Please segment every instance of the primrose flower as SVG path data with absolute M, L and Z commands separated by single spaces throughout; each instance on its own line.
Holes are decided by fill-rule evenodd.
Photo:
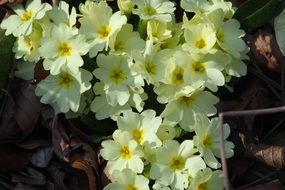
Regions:
M 21 35 L 22 35 L 26 36 L 32 33 L 33 27 L 33 23 L 38 20 L 44 17 L 46 12 L 52 8 L 48 3 L 41 3 L 41 0 L 28 0 L 26 4 L 26 8 L 25 8 L 20 4 L 13 4 L 9 5 L 16 14 L 17 15 L 12 15 L 8 17 L 9 18 L 3 20 L 0 26 L 2 29 L 6 29 L 5 35 L 13 34 L 15 37 L 19 37 Z
M 166 140 L 171 140 L 175 138 L 176 136 L 176 131 L 175 127 L 169 124 L 167 124 L 163 123 L 158 129 L 157 133 L 156 134 L 158 137 L 162 142 Z
M 106 50 L 113 39 L 114 41 L 116 36 L 120 30 L 123 25 L 126 24 L 127 20 L 126 16 L 122 15 L 120 11 L 116 12 L 117 13 L 112 14 L 112 9 L 108 6 L 106 2 L 102 1 L 98 3 L 92 2 L 87 2 L 88 8 L 83 5 L 80 6 L 80 9 L 83 14 L 79 21 L 81 25 L 79 32 L 86 36 L 91 45 L 91 48 L 89 52 L 89 57 L 95 57 L 100 50 L 101 52 L 104 48 L 104 46 Z
M 40 59 L 40 55 L 38 50 L 40 46 L 40 40 L 42 37 L 42 29 L 39 24 L 34 24 L 32 33 L 30 35 L 24 36 L 23 35 L 19 36 L 14 44 L 13 51 L 14 53 L 15 51 L 15 56 L 18 60 L 19 59 L 23 57 L 25 61 L 36 62 Z
M 89 49 L 89 45 L 85 41 L 84 37 L 77 34 L 77 30 L 69 28 L 66 24 L 60 24 L 54 26 L 49 37 L 45 38 L 41 41 L 41 46 L 39 49 L 40 54 L 44 59 L 43 66 L 46 70 L 50 70 L 51 75 L 56 75 L 60 73 L 60 69 L 64 66 L 68 67 L 71 72 L 75 74 L 79 71 L 79 67 L 83 65 L 83 60 L 81 56 L 87 53 Z
M 114 106 L 118 104 L 122 106 L 122 105 L 126 104 L 130 97 L 130 92 L 128 87 L 131 86 L 135 87 L 141 85 L 136 83 L 135 77 L 131 75 L 131 72 L 128 64 L 128 60 L 123 56 L 114 55 L 110 54 L 109 55 L 99 54 L 97 58 L 97 63 L 99 68 L 95 69 L 93 73 L 98 79 L 104 83 L 104 89 L 106 93 L 108 103 Z
M 154 189 L 152 190 L 171 190 L 169 187 L 158 183 L 155 183 L 152 188 Z
M 220 163 L 218 161 L 215 157 L 220 157 L 220 127 L 218 118 L 214 118 L 210 120 L 206 117 L 199 114 L 195 117 L 196 122 L 194 126 L 193 127 L 196 134 L 193 138 L 194 139 L 194 143 L 203 157 L 207 165 L 215 169 L 219 168 L 220 167 Z M 234 144 L 231 142 L 225 140 L 229 136 L 230 132 L 230 128 L 226 123 L 223 127 L 224 129 L 225 150 L 226 154 L 226 158 L 233 156 L 233 152 Z
M 183 31 L 181 30 L 182 26 L 182 23 L 167 23 L 167 29 L 171 31 L 171 37 L 163 40 L 163 41 L 160 42 L 160 49 L 164 50 L 165 49 L 173 49 L 173 50 L 177 49 L 181 49 L 180 44 L 179 44 L 181 40 L 181 36 L 183 35 Z
M 60 1 L 58 6 L 53 6 L 52 10 L 49 13 L 49 17 L 53 22 L 54 23 L 58 25 L 58 24 L 63 23 L 70 27 L 72 27 L 75 25 L 76 21 L 77 14 L 76 11 L 75 7 L 73 7 L 72 6 L 71 11 L 69 15 L 69 5 L 64 1 Z
M 222 9 L 222 10 L 224 14 L 224 18 L 229 19 L 233 17 L 235 11 L 234 10 L 232 6 L 232 3 L 224 0 L 211 0 L 211 4 L 207 9 L 206 8 L 207 12 L 211 12 L 216 10 L 218 9 Z
M 135 108 L 138 112 L 140 112 L 142 111 L 145 104 L 144 102 L 147 98 L 148 100 L 148 95 L 145 93 L 143 88 L 141 87 L 130 87 L 131 96 L 128 103 L 129 103 L 131 107 Z M 140 75 L 138 75 L 135 77 L 140 79 L 138 80 L 142 80 L 141 86 L 142 84 L 143 86 L 143 80 Z
M 182 45 L 182 49 L 191 53 L 213 53 L 217 50 L 214 47 L 214 46 L 217 40 L 216 36 L 216 32 L 215 30 L 210 24 L 206 23 L 202 23 L 195 25 L 191 25 L 191 27 L 185 29 L 184 33 L 185 41 L 187 42 Z
M 166 63 L 171 59 L 169 59 L 171 55 L 169 50 L 164 50 L 158 51 L 160 50 L 160 46 L 159 44 L 153 45 L 151 41 L 147 41 L 145 51 L 143 55 L 139 52 L 134 52 L 132 56 L 134 58 L 135 62 L 133 66 L 134 70 L 138 73 L 141 74 L 148 84 L 155 84 L 155 85 L 164 78 L 165 74 L 165 67 Z
M 149 185 L 148 187 L 149 180 L 145 177 L 142 175 L 138 175 L 131 170 L 129 169 L 125 169 L 121 171 L 114 171 L 112 177 L 113 177 L 112 181 L 113 182 L 109 184 L 102 190 L 149 190 Z
M 133 172 L 140 173 L 143 171 L 144 166 L 143 162 L 140 157 L 142 156 L 142 152 L 139 150 L 138 145 L 136 141 L 131 139 L 130 135 L 126 132 L 123 132 L 119 130 L 116 130 L 113 134 L 113 139 L 115 140 L 106 140 L 102 142 L 102 147 L 103 147 L 100 152 L 101 156 L 106 160 L 108 161 L 107 166 L 107 170 L 112 174 L 116 170 L 121 171 L 125 168 L 130 168 Z
M 16 68 L 15 73 L 14 73 L 16 77 L 22 79 L 26 80 L 30 80 L 34 79 L 34 69 L 36 65 L 34 62 L 19 61 L 19 63 L 17 60 L 16 64 Z
M 192 140 L 185 140 L 180 144 L 175 140 L 167 140 L 163 142 L 163 146 L 157 151 L 156 158 L 156 163 L 152 165 L 150 172 L 150 177 L 157 180 L 157 182 L 166 186 L 170 185 L 171 189 L 184 189 L 188 187 L 188 180 L 189 174 L 194 175 L 201 169 L 205 168 L 206 166 L 204 162 L 200 156 L 193 155 L 198 151 L 194 147 Z
M 106 119 L 109 117 L 114 120 L 117 120 L 117 117 L 123 112 L 132 108 L 127 104 L 122 105 L 122 106 L 118 104 L 114 106 L 108 103 L 104 88 L 104 83 L 102 82 L 98 82 L 94 84 L 93 90 L 96 96 L 90 105 L 91 111 L 95 112 L 95 118 L 99 120 Z
M 237 20 L 233 19 L 230 19 L 223 23 L 223 24 L 217 31 L 216 35 L 217 37 L 217 41 L 219 45 L 222 49 L 230 54 L 234 57 L 236 58 L 240 58 L 241 56 L 241 52 L 245 50 L 246 49 L 246 45 L 242 38 L 245 34 L 245 32 L 244 31 L 240 29 L 240 24 Z
M 230 64 L 226 65 L 225 69 L 226 73 L 230 75 L 231 76 L 237 76 L 235 77 L 245 76 L 247 71 L 247 67 L 245 63 L 241 60 L 247 60 L 250 58 L 246 55 L 249 49 L 247 48 L 242 52 L 241 53 L 241 57 L 240 59 L 233 57 L 232 56 L 232 60 Z
M 155 20 L 150 20 L 147 24 L 147 33 L 149 40 L 153 42 L 154 44 L 170 38 L 171 36 L 172 38 L 171 32 L 172 31 L 167 28 L 167 24 L 166 23 Z
M 164 22 L 169 22 L 172 20 L 172 16 L 171 15 L 174 11 L 175 10 L 174 3 L 171 2 L 167 0 L 133 0 L 133 1 L 137 6 L 138 7 L 137 9 L 133 9 L 133 14 L 137 15 L 143 20 L 158 20 Z
M 178 63 L 181 68 L 185 68 L 185 71 L 183 79 L 185 80 L 187 84 L 191 84 L 194 86 L 199 86 L 203 81 L 206 87 L 213 91 L 217 91 L 218 90 L 217 86 L 222 86 L 225 84 L 225 80 L 224 76 L 222 72 L 224 70 L 225 66 L 229 64 L 232 58 L 227 54 L 220 51 L 215 52 L 217 53 L 211 54 L 191 54 L 181 51 L 177 51 L 174 56 L 176 59 L 177 65 Z
M 185 11 L 190 12 L 194 12 L 200 14 L 204 13 L 205 8 L 211 5 L 210 4 L 207 0 L 198 0 L 200 1 L 194 0 L 181 0 L 181 6 Z
M 110 42 L 109 46 L 110 46 L 112 53 L 117 54 L 126 54 L 130 56 L 132 51 L 137 51 L 142 52 L 145 47 L 145 42 L 144 40 L 140 38 L 140 36 L 138 32 L 133 32 L 133 26 L 130 24 L 124 24 L 121 29 L 118 33 L 115 40 Z
M 74 112 L 77 112 L 80 104 L 80 98 L 81 94 L 91 88 L 90 80 L 92 79 L 92 74 L 86 70 L 80 69 L 78 73 L 74 74 L 69 71 L 65 66 L 58 75 L 50 75 L 46 78 L 37 84 L 35 91 L 36 95 L 41 97 L 40 101 L 45 104 L 51 104 L 55 110 L 56 113 L 62 113 L 60 112 L 67 113 L 70 109 Z
M 198 171 L 194 178 L 191 179 L 190 185 L 188 189 L 186 190 L 222 190 L 224 189 L 223 180 L 223 172 L 220 170 L 213 171 L 209 168 L 205 168 L 204 170 Z
M 156 133 L 162 121 L 161 117 L 155 117 L 156 112 L 153 110 L 146 110 L 139 114 L 131 111 L 127 111 L 123 112 L 123 116 L 119 117 L 117 121 L 117 123 L 119 130 L 123 131 L 127 131 L 138 144 L 142 145 L 146 142 L 151 145 L 154 146 L 160 146 L 161 142 L 160 141 L 156 135 Z
M 121 11 L 126 14 L 130 14 L 132 12 L 134 5 L 134 4 L 132 0 L 117 0 L 117 4 L 120 10 Z
M 194 0 L 182 0 L 181 3 L 181 7 L 187 12 L 193 12 L 200 16 L 204 16 L 211 13 L 212 12 L 218 10 L 216 9 L 221 9 L 223 13 L 223 18 L 227 18 L 228 19 L 233 17 L 234 11 L 230 2 L 226 2 L 223 0 L 198 0 L 200 1 Z
M 181 93 L 180 96 L 173 100 L 169 102 L 166 106 L 164 110 L 161 114 L 161 117 L 164 117 L 166 121 L 177 123 L 185 130 L 187 131 L 191 131 L 193 130 L 192 126 L 195 122 L 194 117 L 195 119 L 195 113 L 200 113 L 205 115 L 206 116 L 212 116 L 216 113 L 217 109 L 213 106 L 220 100 L 215 96 L 207 91 L 201 91 L 201 89 L 198 89 L 188 94 L 185 94 Z

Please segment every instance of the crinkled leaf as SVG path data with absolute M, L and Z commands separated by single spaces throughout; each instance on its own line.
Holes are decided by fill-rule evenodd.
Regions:
M 285 30 L 285 9 L 284 9 L 279 16 L 276 17 L 274 21 L 275 34 L 276 36 L 277 42 L 281 51 L 284 56 L 285 56 L 285 34 L 284 36 Z
M 8 80 L 9 72 L 11 68 L 14 57 L 14 55 L 12 51 L 12 49 L 15 39 L 13 36 L 5 36 L 5 31 L 1 29 L 0 30 L 0 89 L 6 88 L 5 87 Z
M 251 28 L 255 28 L 259 27 L 263 25 L 269 21 L 275 16 L 276 12 L 279 2 L 278 0 L 248 0 L 240 6 L 237 10 L 235 14 L 235 17 L 245 26 Z

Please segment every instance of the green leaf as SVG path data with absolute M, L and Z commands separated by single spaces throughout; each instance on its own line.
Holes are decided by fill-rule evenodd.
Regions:
M 87 127 L 91 130 L 93 131 L 93 137 L 95 138 L 99 137 L 112 135 L 112 134 L 115 130 L 117 127 L 116 122 L 110 119 L 100 120 L 95 119 L 95 117 L 93 114 L 85 115 L 84 114 L 80 116 L 80 121 Z
M 5 31 L 1 29 L 0 30 L 0 90 L 6 87 L 6 84 L 8 80 L 9 73 L 13 62 L 14 56 L 12 49 L 15 39 L 13 36 L 5 36 Z
M 285 34 L 284 36 L 285 30 L 285 9 L 284 9 L 281 14 L 274 19 L 274 25 L 276 37 L 276 40 L 283 55 L 284 57 L 285 55 Z
M 236 12 L 234 17 L 238 19 L 241 23 L 241 24 L 245 26 L 253 29 L 261 26 L 270 21 L 275 15 L 278 8 L 279 0 L 248 0 L 239 7 Z

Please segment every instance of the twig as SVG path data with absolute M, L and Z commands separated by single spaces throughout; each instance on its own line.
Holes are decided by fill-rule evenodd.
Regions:
M 282 97 L 280 95 L 267 80 L 264 81 L 273 94 L 281 101 L 282 101 Z M 263 75 L 264 75 L 262 71 L 258 65 L 253 61 L 254 62 L 252 62 L 257 71 Z
M 9 189 L 13 190 L 14 188 L 14 187 L 10 185 L 3 181 L 2 180 L 0 177 L 0 184 L 7 188 L 8 189 Z
M 224 182 L 225 190 L 230 190 L 230 185 L 228 171 L 225 155 L 224 133 L 223 126 L 225 117 L 232 117 L 243 116 L 254 115 L 271 114 L 281 112 L 285 112 L 285 106 L 283 106 L 281 107 L 272 108 L 264 109 L 245 110 L 237 111 L 231 111 L 219 113 L 220 133 L 220 150 L 222 166 L 224 174 Z
M 272 133 L 273 132 L 280 126 L 281 126 L 281 125 L 285 120 L 285 118 L 281 119 L 272 129 L 269 130 L 271 131 L 267 132 L 265 136 L 261 139 L 259 140 L 261 141 L 265 141 Z
M 248 71 L 255 75 L 257 77 L 265 82 L 268 82 L 269 83 L 274 87 L 279 90 L 281 90 L 281 85 L 276 82 L 262 73 L 259 72 L 252 68 L 252 66 L 248 66 Z

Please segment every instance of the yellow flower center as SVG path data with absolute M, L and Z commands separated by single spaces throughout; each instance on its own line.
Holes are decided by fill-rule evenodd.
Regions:
M 113 83 L 118 84 L 122 83 L 125 79 L 125 75 L 123 71 L 121 69 L 117 68 L 116 68 L 112 70 L 109 77 Z
M 120 152 L 120 156 L 124 159 L 130 159 L 132 156 L 132 152 L 128 149 L 130 148 L 126 146 L 122 146 L 124 147 L 121 147 Z
M 203 136 L 202 141 L 203 145 L 207 148 L 210 148 L 212 144 L 212 140 L 210 136 L 206 134 L 206 135 Z
M 104 26 L 98 31 L 98 35 L 100 39 L 104 39 L 108 37 L 110 34 L 112 29 L 108 26 Z
M 170 45 L 166 42 L 162 42 L 160 46 L 160 49 L 167 49 L 169 46 Z
M 150 16 L 155 15 L 156 14 L 156 10 L 154 8 L 150 7 L 144 7 L 143 9 L 144 13 L 145 13 Z
M 120 51 L 124 50 L 124 45 L 122 41 L 117 41 L 116 40 L 114 49 L 118 51 Z
M 191 96 L 188 97 L 184 96 L 178 99 L 178 103 L 183 107 L 187 107 L 192 105 L 195 100 L 195 98 Z
M 135 140 L 140 144 L 143 142 L 144 138 L 144 131 L 143 131 L 139 129 L 134 129 L 132 132 L 132 133 L 134 140 Z
M 147 72 L 151 75 L 155 75 L 156 73 L 156 65 L 150 62 L 146 62 L 145 64 L 145 68 Z
M 66 57 L 71 55 L 72 53 L 72 46 L 71 48 L 70 44 L 64 42 L 60 44 L 58 48 L 58 54 L 61 56 Z
M 21 20 L 21 21 L 25 22 L 31 19 L 33 14 L 31 10 L 27 11 L 26 11 L 20 16 Z
M 199 49 L 201 49 L 205 47 L 206 45 L 206 43 L 204 39 L 200 39 L 196 41 L 195 46 Z
M 199 187 L 198 185 L 197 190 L 207 190 L 208 188 L 208 183 L 206 182 L 199 184 Z
M 138 186 L 137 188 L 136 186 L 132 184 L 128 184 L 126 190 L 138 190 Z
M 63 88 L 68 89 L 70 89 L 74 82 L 74 80 L 72 76 L 68 73 L 64 72 L 65 73 L 61 73 L 59 76 L 58 81 L 58 85 Z
M 194 72 L 200 73 L 204 73 L 206 69 L 205 68 L 204 64 L 200 62 L 196 62 L 192 64 L 192 68 Z
M 182 68 L 178 67 L 173 71 L 172 79 L 172 83 L 177 84 L 182 84 L 184 81 L 183 73 L 184 71 Z
M 171 159 L 169 164 L 171 169 L 176 171 L 178 170 L 182 170 L 184 168 L 185 164 L 185 159 L 183 157 L 179 156 L 176 156 Z

